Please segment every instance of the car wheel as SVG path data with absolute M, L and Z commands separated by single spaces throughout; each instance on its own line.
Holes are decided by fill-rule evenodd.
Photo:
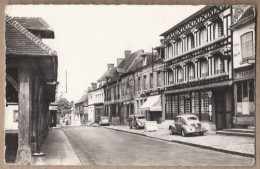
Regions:
M 132 125 L 128 126 L 131 128 L 129 129 L 132 129 Z
M 184 131 L 185 130 L 181 130 L 181 135 L 184 137 L 186 137 L 186 135 Z
M 203 136 L 204 134 L 204 132 L 199 133 L 200 136 Z
M 139 128 L 140 128 L 138 124 L 137 123 L 136 129 L 139 130 Z

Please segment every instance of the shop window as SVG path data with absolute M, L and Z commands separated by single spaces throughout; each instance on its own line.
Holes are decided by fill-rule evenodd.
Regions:
M 243 102 L 247 102 L 248 100 L 248 93 L 247 86 L 247 82 L 245 82 L 247 81 L 243 82 L 242 87 L 243 95 L 242 100 Z
M 241 45 L 242 55 L 242 59 L 243 61 L 253 57 L 253 32 L 249 32 L 241 36 Z
M 173 96 L 172 97 L 173 103 L 172 107 L 173 105 L 173 113 L 178 114 L 178 97 L 179 96 L 175 95 Z
M 254 95 L 255 91 L 254 88 L 255 90 L 254 84 L 254 80 L 250 80 L 249 83 L 249 102 L 254 102 L 255 98 L 254 100 Z
M 171 100 L 171 96 L 166 96 L 166 111 L 165 118 L 169 120 L 171 119 L 171 112 L 172 114 L 171 110 L 172 104 Z
M 180 110 L 180 114 L 183 114 L 184 112 L 184 107 L 185 105 L 184 104 L 185 94 L 181 94 L 183 95 L 179 95 L 179 102 L 180 106 L 179 104 Z
M 242 102 L 242 83 L 237 83 L 237 102 Z
M 200 105 L 199 98 L 199 92 L 192 92 L 191 98 L 192 104 L 192 113 L 199 113 L 199 103 Z
M 209 101 L 208 92 L 201 92 L 201 113 L 209 113 Z

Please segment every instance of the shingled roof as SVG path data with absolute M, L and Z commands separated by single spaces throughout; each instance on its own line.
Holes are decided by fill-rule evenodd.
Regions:
M 6 45 L 6 59 L 12 58 L 15 57 L 24 58 L 24 56 L 32 58 L 36 58 L 39 62 L 39 68 L 43 71 L 46 82 L 50 83 L 55 82 L 56 82 L 57 78 L 57 72 L 58 60 L 56 51 L 52 49 L 41 41 L 41 39 L 40 39 L 29 31 L 17 21 L 13 18 L 7 15 L 6 14 L 5 20 L 6 18 L 6 29 L 5 33 Z
M 40 17 L 14 17 L 12 18 L 21 24 L 21 25 L 34 34 L 40 34 L 41 36 L 41 38 L 54 38 L 54 32 L 52 28 Z

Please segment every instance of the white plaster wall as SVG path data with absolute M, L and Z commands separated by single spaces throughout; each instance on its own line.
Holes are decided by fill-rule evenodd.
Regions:
M 88 109 L 88 121 L 94 121 L 95 119 L 95 111 L 94 106 L 89 106 Z
M 5 130 L 18 130 L 18 122 L 14 122 L 14 118 L 13 114 L 14 110 L 18 110 L 18 105 L 7 105 L 9 106 L 5 107 Z

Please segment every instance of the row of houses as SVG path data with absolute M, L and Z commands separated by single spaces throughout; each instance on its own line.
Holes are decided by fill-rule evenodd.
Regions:
M 217 129 L 254 126 L 255 114 L 255 9 L 251 6 L 206 6 L 160 35 L 163 37 L 159 46 L 153 48 L 149 53 L 141 49 L 137 51 L 133 52 L 126 50 L 123 58 L 117 58 L 117 65 L 111 64 L 107 64 L 107 71 L 98 79 L 96 83 L 92 82 L 85 96 L 88 100 L 88 104 L 85 104 L 88 110 L 86 112 L 88 121 L 99 121 L 100 116 L 108 116 L 110 120 L 113 124 L 117 124 L 126 125 L 129 115 L 134 114 L 143 114 L 147 119 L 161 123 L 166 120 L 173 120 L 177 115 L 188 113 L 197 115 L 200 120 L 215 124 Z

